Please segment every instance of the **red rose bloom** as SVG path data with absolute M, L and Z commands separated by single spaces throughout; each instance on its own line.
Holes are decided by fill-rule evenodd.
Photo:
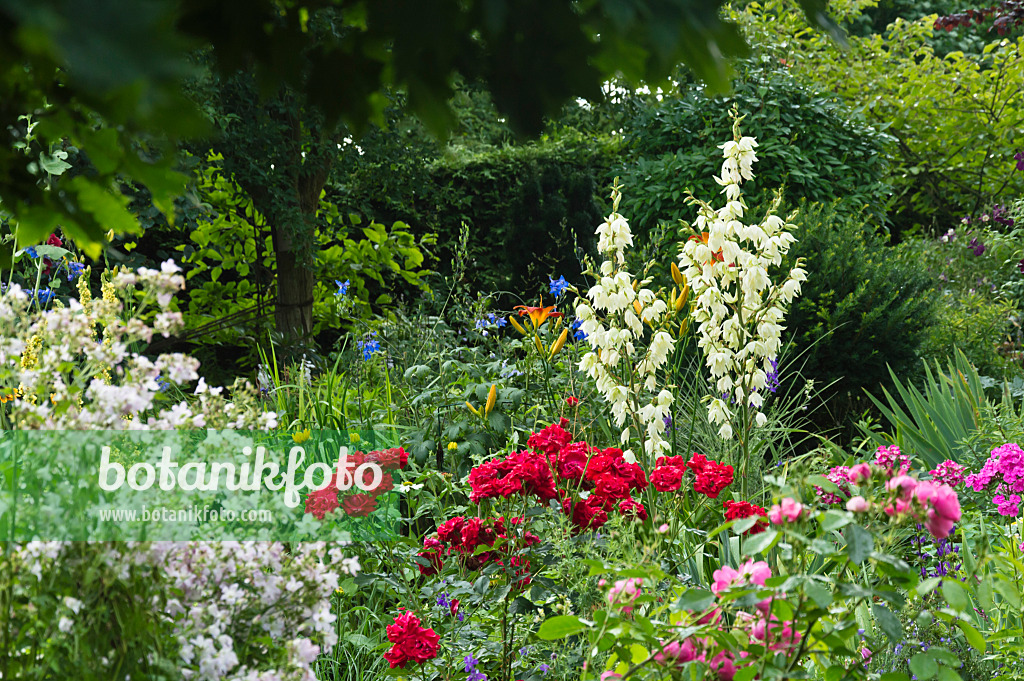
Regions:
M 311 492 L 307 495 L 305 503 L 305 512 L 312 514 L 319 520 L 323 520 L 326 514 L 331 512 L 339 508 L 338 491 L 333 484 L 322 489 Z
M 630 498 L 630 499 L 623 500 L 618 504 L 618 512 L 626 518 L 643 521 L 647 520 L 648 516 L 646 509 L 641 503 L 637 502 Z
M 579 403 L 579 399 L 574 396 L 570 396 L 566 398 L 566 402 L 569 407 L 572 408 L 576 407 Z
M 407 465 L 408 455 L 403 448 L 399 447 L 377 452 L 371 452 L 367 457 L 368 461 L 371 458 L 386 470 L 390 470 L 403 468 Z
M 657 491 L 662 492 L 677 491 L 680 489 L 685 469 L 679 468 L 672 466 L 656 468 L 650 477 L 650 483 Z
M 725 465 L 712 461 L 707 461 L 701 471 L 697 473 L 694 483 L 694 490 L 711 498 L 716 498 L 722 490 L 733 482 L 733 469 L 731 465 Z
M 707 458 L 702 455 L 697 453 L 693 453 L 692 458 L 685 465 L 695 474 L 700 474 L 704 469 L 707 464 L 712 463 Z
M 592 495 L 585 501 L 578 501 L 574 503 L 568 498 L 563 503 L 563 510 L 567 515 L 571 512 L 571 520 L 576 527 L 578 531 L 597 529 L 607 522 L 607 514 L 602 507 L 602 500 Z
M 571 442 L 572 436 L 564 429 L 568 424 L 568 419 L 561 418 L 559 424 L 553 424 L 539 432 L 531 435 L 527 442 L 528 446 L 537 452 L 551 457 L 558 453 L 562 448 Z
M 427 576 L 435 574 L 443 567 L 442 553 L 443 547 L 440 541 L 434 537 L 428 537 L 424 539 L 424 550 L 417 554 L 419 557 L 424 558 L 431 563 L 427 566 L 417 563 L 418 568 L 421 574 Z
M 593 494 L 608 500 L 630 498 L 630 486 L 627 481 L 612 474 L 605 474 L 598 477 L 595 481 L 595 489 Z
M 464 516 L 457 516 L 447 521 L 437 528 L 438 539 L 454 547 L 460 546 L 462 542 L 462 531 L 465 521 Z
M 761 516 L 767 518 L 767 511 L 763 508 L 745 501 L 738 501 L 727 500 L 722 503 L 725 511 L 725 518 L 727 521 L 745 518 L 755 516 Z M 743 534 L 747 535 L 761 533 L 767 528 L 767 520 L 763 523 L 759 521 L 750 529 Z
M 590 447 L 584 442 L 576 442 L 563 447 L 555 460 L 556 473 L 561 480 L 578 481 L 582 479 L 587 466 Z
M 386 628 L 388 640 L 394 644 L 384 656 L 389 663 L 391 668 L 400 667 L 404 669 L 409 660 L 422 664 L 426 661 L 437 657 L 439 637 L 432 629 L 426 629 L 420 626 L 420 620 L 414 615 L 408 612 L 398 615 L 395 619 L 394 623 Z
M 365 517 L 371 514 L 376 508 L 376 497 L 372 494 L 356 494 L 345 497 L 342 503 L 343 510 L 348 515 L 354 517 Z

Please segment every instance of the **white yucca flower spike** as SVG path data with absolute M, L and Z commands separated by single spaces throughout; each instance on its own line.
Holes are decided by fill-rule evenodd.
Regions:
M 727 198 L 724 205 L 717 209 L 691 195 L 689 202 L 698 206 L 697 234 L 680 245 L 679 268 L 690 283 L 695 302 L 691 315 L 697 324 L 698 342 L 713 380 L 716 395 L 708 405 L 708 421 L 718 426 L 721 438 L 730 439 L 737 430 L 744 450 L 744 474 L 746 470 L 748 432 L 752 427 L 765 425 L 767 418 L 762 411 L 769 375 L 775 371 L 776 359 L 782 346 L 781 335 L 788 306 L 798 294 L 806 275 L 799 260 L 782 281 L 774 282 L 768 268 L 780 266 L 795 239 L 789 231 L 796 228 L 775 214 L 782 200 L 778 192 L 765 218 L 756 224 L 746 224 L 743 219 L 748 212 L 740 187 L 742 181 L 753 179 L 756 139 L 740 135 L 740 118 L 734 109 L 733 140 L 719 145 L 724 159 L 720 176 L 713 177 Z

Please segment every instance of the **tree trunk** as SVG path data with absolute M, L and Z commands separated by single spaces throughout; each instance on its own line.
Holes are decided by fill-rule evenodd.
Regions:
M 287 338 L 305 338 L 311 336 L 313 329 L 313 320 L 316 215 L 321 193 L 329 173 L 330 159 L 319 163 L 309 163 L 296 178 L 296 190 L 298 214 L 295 220 L 296 226 L 290 230 L 288 226 L 276 220 L 272 233 L 276 257 L 278 288 L 275 317 L 277 330 Z M 301 239 L 295 239 L 299 232 L 303 235 Z
M 313 294 L 315 281 L 313 271 L 312 254 L 309 249 L 295 249 L 295 240 L 288 228 L 278 224 L 272 228 L 272 237 L 276 255 L 277 279 L 277 294 L 275 314 L 276 329 L 287 338 L 304 338 L 312 335 L 313 325 Z

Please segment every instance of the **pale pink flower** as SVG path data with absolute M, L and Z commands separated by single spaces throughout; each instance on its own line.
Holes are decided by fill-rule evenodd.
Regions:
M 804 506 L 790 497 L 786 497 L 781 500 L 780 504 L 773 505 L 768 514 L 769 520 L 774 524 L 781 524 L 784 522 L 792 523 L 797 521 L 803 511 Z
M 863 496 L 855 496 L 848 500 L 846 506 L 847 510 L 856 513 L 869 511 L 870 505 L 869 503 Z

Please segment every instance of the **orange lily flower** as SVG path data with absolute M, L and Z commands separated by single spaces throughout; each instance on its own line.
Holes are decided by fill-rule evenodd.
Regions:
M 702 232 L 700 236 L 695 235 L 690 237 L 689 236 L 689 240 L 702 242 L 703 244 L 707 245 L 709 240 L 709 236 L 710 236 L 708 232 Z M 720 262 L 724 262 L 724 256 L 720 248 L 713 256 L 714 259 Z
M 515 307 L 516 310 L 520 310 L 519 316 L 529 316 L 534 329 L 537 329 L 549 318 L 563 317 L 562 313 L 554 311 L 555 305 L 544 307 L 541 295 L 539 306 L 533 307 L 520 305 Z

